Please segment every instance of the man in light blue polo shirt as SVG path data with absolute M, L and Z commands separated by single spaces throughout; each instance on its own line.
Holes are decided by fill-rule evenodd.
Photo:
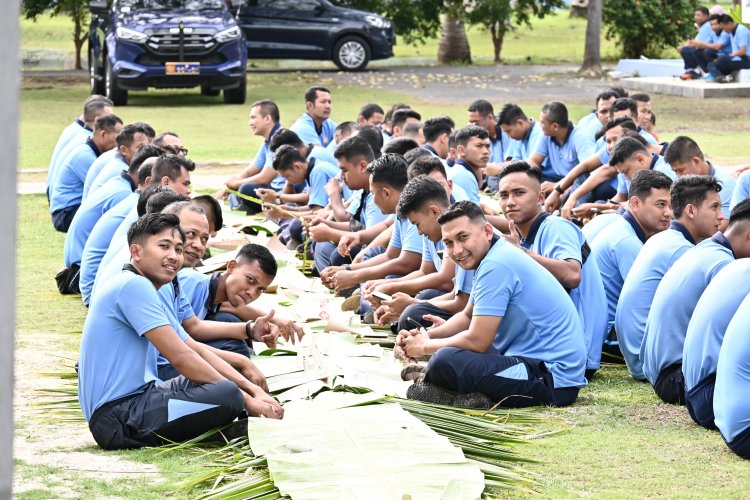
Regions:
M 709 63 L 708 68 L 710 73 L 718 83 L 727 83 L 733 81 L 732 73 L 739 70 L 750 69 L 750 54 L 748 51 L 750 47 L 750 29 L 743 24 L 738 24 L 730 14 L 723 14 L 719 20 L 722 29 L 731 36 L 731 53 L 718 57 L 715 62 Z
M 633 179 L 627 211 L 601 231 L 591 243 L 591 258 L 595 259 L 600 270 L 607 300 L 608 333 L 603 349 L 608 360 L 622 362 L 616 331 L 614 327 L 617 305 L 624 282 L 628 275 L 635 260 L 648 238 L 668 228 L 672 214 L 670 203 L 670 189 L 672 181 L 663 173 L 650 170 L 641 170 Z
M 594 154 L 594 140 L 575 128 L 569 119 L 567 107 L 562 102 L 549 102 L 542 107 L 540 118 L 540 124 L 543 134 L 537 145 L 535 150 L 528 159 L 530 165 L 542 168 L 543 191 L 547 193 L 552 191 L 555 183 L 561 180 L 573 167 Z
M 105 115 L 98 119 L 92 136 L 85 142 L 74 147 L 62 162 L 51 186 L 50 195 L 50 211 L 55 229 L 61 232 L 67 232 L 73 218 L 81 203 L 83 187 L 87 171 L 96 158 L 104 152 L 115 147 L 117 135 L 122 128 L 122 120 L 114 115 Z
M 698 144 L 692 139 L 686 136 L 678 136 L 669 145 L 664 154 L 664 159 L 670 166 L 678 178 L 684 175 L 710 175 L 715 177 L 722 186 L 721 196 L 722 200 L 722 208 L 727 222 L 730 215 L 730 206 L 736 181 L 729 173 L 717 168 L 710 162 L 706 160 Z M 724 230 L 725 225 L 720 230 Z
M 96 443 L 106 450 L 158 445 L 165 440 L 180 441 L 195 437 L 211 429 L 231 422 L 245 409 L 252 414 L 281 419 L 283 411 L 275 401 L 208 348 L 177 335 L 160 301 L 157 290 L 173 280 L 182 261 L 182 248 L 185 236 L 179 225 L 179 219 L 173 215 L 153 214 L 138 221 L 128 233 L 128 243 L 133 249 L 131 262 L 103 288 L 100 298 L 89 311 L 81 340 L 78 394 L 82 410 Z M 158 351 L 174 362 L 180 375 L 168 381 L 158 380 L 156 360 Z M 269 325 L 259 321 L 252 329 L 267 330 Z
M 708 67 L 709 63 L 714 63 L 718 56 L 726 55 L 731 52 L 731 37 L 729 33 L 725 32 L 720 24 L 721 14 L 713 14 L 708 17 L 708 21 L 702 26 L 698 37 L 688 41 L 686 45 L 680 50 L 685 62 L 685 67 L 691 67 L 680 78 L 684 80 L 693 80 L 701 77 L 701 73 L 703 73 L 703 79 L 710 80 L 714 78 L 708 71 Z M 706 33 L 705 26 L 710 25 L 710 33 Z
M 508 103 L 503 107 L 498 116 L 499 125 L 503 132 L 509 137 L 509 141 L 506 155 L 510 160 L 515 161 L 527 160 L 536 149 L 539 142 L 543 135 L 541 128 L 538 122 L 529 118 L 518 105 Z
M 732 196 L 730 203 L 730 209 L 732 208 L 742 201 L 746 199 L 750 198 L 750 171 L 746 171 L 741 173 L 736 183 Z
M 685 402 L 690 415 L 696 423 L 709 429 L 715 429 L 713 405 L 713 397 L 717 363 L 723 339 L 728 326 L 743 300 L 750 292 L 750 259 L 739 259 L 728 264 L 720 271 L 703 292 L 696 306 L 687 329 L 682 359 L 682 368 L 685 384 Z
M 750 459 L 750 400 L 747 396 L 750 386 L 750 338 L 747 333 L 747 320 L 750 315 L 750 296 L 746 296 L 741 303 L 727 328 L 719 353 L 713 399 L 713 408 L 715 416 L 715 422 L 724 440 L 732 451 L 742 458 Z
M 499 171 L 505 161 L 509 158 L 509 139 L 505 133 L 498 125 L 492 104 L 488 101 L 483 99 L 479 99 L 470 104 L 468 110 L 468 123 L 479 126 L 485 129 L 488 133 L 490 144 L 490 155 L 487 165 L 494 171 Z M 489 175 L 488 173 L 487 182 L 488 187 L 492 193 L 497 192 L 498 183 L 497 174 Z
M 501 172 L 498 199 L 502 209 L 512 223 L 509 236 L 504 236 L 509 242 L 522 249 L 555 277 L 566 290 L 577 310 L 584 333 L 584 339 L 587 351 L 586 375 L 589 380 L 600 366 L 601 350 L 607 329 L 607 304 L 601 276 L 595 259 L 589 259 L 590 248 L 579 228 L 565 219 L 547 214 L 543 209 L 544 196 L 541 190 L 541 175 L 538 169 L 530 167 L 527 162 L 519 161 L 510 164 Z
M 448 179 L 463 189 L 468 196 L 469 201 L 479 205 L 480 201 L 479 189 L 481 184 L 482 169 L 486 167 L 489 161 L 491 148 L 489 136 L 485 128 L 476 125 L 470 125 L 456 131 L 454 135 L 456 146 L 457 159 L 448 173 Z
M 739 204 L 733 211 L 725 233 L 718 232 L 686 252 L 665 275 L 657 288 L 646 323 L 645 333 L 640 354 L 645 375 L 662 401 L 673 404 L 684 404 L 685 392 L 682 370 L 682 356 L 685 338 L 690 320 L 701 295 L 720 270 L 733 260 L 750 256 L 750 201 Z
M 324 87 L 316 86 L 308 89 L 305 93 L 305 98 L 306 112 L 289 128 L 296 133 L 305 144 L 311 144 L 320 146 L 324 148 L 334 139 L 334 131 L 337 125 L 330 117 L 332 106 L 331 91 Z
M 580 129 L 593 140 L 597 140 L 597 135 L 611 118 L 611 112 L 612 106 L 615 100 L 621 95 L 610 89 L 608 89 L 596 96 L 595 103 L 595 107 L 594 111 L 581 118 L 575 126 Z
M 447 405 L 488 407 L 496 403 L 507 408 L 543 405 L 566 406 L 574 403 L 580 387 L 586 386 L 585 372 L 586 354 L 582 328 L 574 305 L 559 282 L 524 252 L 496 235 L 484 216 L 480 207 L 466 200 L 455 204 L 440 217 L 442 236 L 449 257 L 467 270 L 475 270 L 474 285 L 466 308 L 445 322 L 427 330 L 402 330 L 397 340 L 397 350 L 409 360 L 432 354 L 423 381 L 410 386 L 406 394 L 409 398 Z
M 685 73 L 680 78 L 684 80 L 696 79 L 700 76 L 697 71 L 701 66 L 700 62 L 705 59 L 703 52 L 703 47 L 695 44 L 697 42 L 704 44 L 710 43 L 713 39 L 713 33 L 709 19 L 709 10 L 705 7 L 697 7 L 694 13 L 694 23 L 698 28 L 695 38 L 689 40 L 682 46 L 677 48 L 684 62 Z
M 452 118 L 445 116 L 439 116 L 425 120 L 423 130 L 425 138 L 425 143 L 421 148 L 427 151 L 434 157 L 438 158 L 446 165 L 445 161 L 449 153 L 449 138 L 455 127 L 455 123 Z
M 110 99 L 104 96 L 94 94 L 90 96 L 85 100 L 82 114 L 63 130 L 56 144 L 48 167 L 46 192 L 48 200 L 53 182 L 62 161 L 73 148 L 79 144 L 83 143 L 92 135 L 94 126 L 98 117 L 113 113 L 113 104 Z
M 720 185 L 712 176 L 683 176 L 672 185 L 671 194 L 671 205 L 674 217 L 668 229 L 651 237 L 642 248 L 625 280 L 617 306 L 615 320 L 615 327 L 620 348 L 631 376 L 638 380 L 645 380 L 640 356 L 640 352 L 648 314 L 657 288 L 664 275 L 680 257 L 697 243 L 712 236 L 721 224 L 724 218 L 721 208 Z

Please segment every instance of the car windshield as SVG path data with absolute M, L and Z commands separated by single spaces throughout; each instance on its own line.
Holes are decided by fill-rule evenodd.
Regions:
M 132 10 L 139 9 L 153 10 L 154 9 L 179 9 L 192 10 L 215 9 L 223 9 L 226 5 L 225 0 L 120 0 L 119 5 L 120 8 L 127 7 Z

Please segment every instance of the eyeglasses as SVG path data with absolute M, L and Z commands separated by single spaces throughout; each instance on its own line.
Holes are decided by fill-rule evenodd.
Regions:
M 183 156 L 187 156 L 189 150 L 183 147 L 181 148 L 176 148 L 172 146 L 164 146 L 163 150 L 164 148 L 168 153 L 175 154 L 180 154 L 180 152 Z

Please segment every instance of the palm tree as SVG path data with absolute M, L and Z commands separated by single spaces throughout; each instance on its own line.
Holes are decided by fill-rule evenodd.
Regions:
M 463 22 L 450 14 L 446 14 L 443 18 L 442 24 L 441 35 L 438 50 L 438 63 L 445 64 L 460 62 L 471 64 L 471 57 L 470 48 Z
M 588 15 L 583 63 L 578 73 L 583 73 L 595 76 L 600 76 L 603 72 L 601 64 L 600 44 L 600 40 L 602 20 L 602 12 L 603 0 L 589 0 L 588 5 Z

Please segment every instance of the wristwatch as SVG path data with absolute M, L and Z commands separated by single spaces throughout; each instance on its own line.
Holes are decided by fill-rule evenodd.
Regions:
M 554 186 L 554 190 L 560 194 L 564 194 L 564 191 L 559 184 L 558 184 Z
M 342 266 L 344 270 L 349 271 L 351 271 L 351 265 L 349 264 L 345 264 Z
M 254 325 L 254 321 L 251 320 L 246 323 L 246 335 L 248 339 L 252 340 L 253 338 L 253 332 L 252 330 Z

